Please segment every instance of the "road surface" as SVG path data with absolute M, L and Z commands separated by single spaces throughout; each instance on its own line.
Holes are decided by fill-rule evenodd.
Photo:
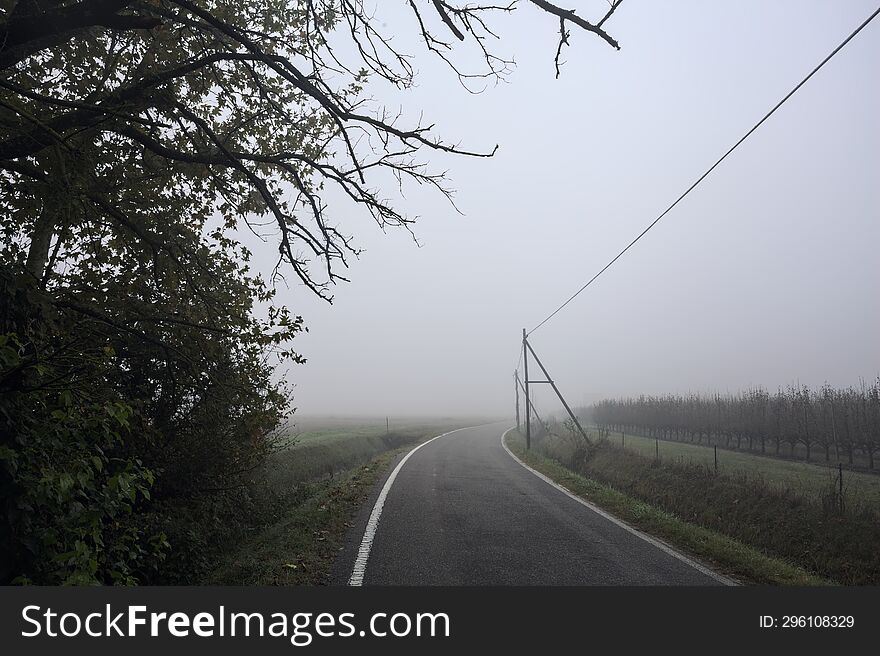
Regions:
M 431 441 L 412 453 L 397 472 L 390 485 L 379 486 L 387 492 L 378 515 L 372 499 L 353 529 L 351 543 L 340 558 L 339 574 L 349 577 L 358 568 L 357 582 L 366 585 L 720 585 L 724 580 L 684 559 L 679 558 L 583 505 L 522 466 L 502 447 L 501 436 L 507 425 L 494 424 L 461 430 Z

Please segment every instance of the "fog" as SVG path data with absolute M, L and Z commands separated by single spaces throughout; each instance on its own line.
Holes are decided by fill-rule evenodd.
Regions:
M 381 232 L 364 214 L 336 216 L 364 252 L 347 273 L 353 282 L 336 286 L 331 306 L 296 285 L 281 289 L 279 298 L 304 317 L 309 330 L 294 345 L 309 362 L 285 369 L 300 414 L 437 415 L 453 414 L 511 416 L 522 328 L 532 329 L 585 282 L 663 210 L 874 9 L 874 2 L 742 2 L 730 3 L 624 3 L 606 26 L 623 47 L 618 53 L 592 35 L 573 31 L 561 77 L 555 80 L 553 62 L 559 23 L 526 4 L 494 24 L 505 38 L 493 48 L 518 64 L 506 82 L 475 96 L 464 91 L 453 74 L 402 34 L 397 45 L 416 54 L 419 87 L 403 94 L 377 83 L 369 93 L 414 118 L 422 111 L 441 137 L 474 149 L 500 148 L 493 159 L 430 156 L 435 169 L 448 170 L 460 214 L 438 194 L 412 189 L 400 204 L 420 217 L 414 228 L 420 246 L 404 231 Z M 869 26 L 634 248 L 584 293 L 529 338 L 568 400 L 577 405 L 607 396 L 785 386 L 790 383 L 849 385 L 880 374 L 880 221 L 880 20 Z M 391 29 L 409 10 L 380 2 L 380 13 Z M 557 408 L 544 385 L 536 397 L 539 412 Z M 257 255 L 269 263 L 275 255 L 269 245 Z M 601 1 L 583 15 L 604 12 Z

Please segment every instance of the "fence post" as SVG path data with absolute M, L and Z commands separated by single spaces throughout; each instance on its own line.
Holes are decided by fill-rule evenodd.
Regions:
M 843 486 L 843 474 L 842 463 L 839 463 L 838 465 L 839 501 L 840 509 L 842 512 L 844 507 Z
M 718 462 L 717 449 L 717 445 L 713 445 L 714 451 L 714 466 L 715 472 L 717 475 L 718 471 Z
M 655 452 L 656 460 L 659 461 L 659 439 L 655 437 Z

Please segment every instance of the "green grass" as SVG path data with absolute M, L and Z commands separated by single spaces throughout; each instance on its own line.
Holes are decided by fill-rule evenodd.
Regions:
M 709 565 L 713 569 L 739 582 L 781 585 L 822 585 L 828 582 L 785 560 L 768 555 L 753 547 L 716 531 L 689 523 L 672 514 L 603 484 L 575 473 L 558 462 L 538 453 L 536 449 L 526 451 L 523 437 L 514 431 L 508 434 L 506 443 L 516 455 L 530 466 L 546 475 L 575 494 L 606 510 L 631 525 L 662 539 L 683 552 Z
M 309 480 L 334 475 L 363 463 L 384 452 L 459 427 L 481 423 L 486 420 L 478 419 L 426 418 L 392 419 L 387 433 L 384 418 L 338 417 L 334 418 L 302 418 L 279 440 L 282 447 L 270 460 L 267 475 L 279 484 Z
M 258 509 L 248 530 L 232 536 L 205 583 L 225 585 L 312 585 L 329 583 L 333 565 L 355 514 L 367 498 L 373 486 L 397 455 L 430 437 L 462 426 L 475 424 L 480 420 L 420 419 L 392 423 L 392 432 L 386 433 L 385 421 L 356 418 L 329 418 L 321 420 L 308 419 L 301 422 L 306 430 L 289 434 L 285 447 L 273 455 L 255 478 L 253 493 Z
M 837 479 L 837 468 L 775 458 L 752 453 L 718 448 L 719 472 L 739 472 L 760 478 L 770 485 L 811 495 L 822 495 Z M 844 482 L 844 493 L 851 505 L 856 505 L 880 510 L 880 476 L 845 470 L 843 474 Z M 660 460 L 674 460 L 714 467 L 713 447 L 663 440 L 658 440 Z M 654 457 L 656 448 L 654 438 L 625 434 L 625 448 L 645 456 Z M 614 444 L 621 445 L 620 433 L 611 433 L 608 439 Z
M 386 433 L 386 417 L 341 416 L 335 417 L 307 416 L 296 417 L 294 423 L 286 431 L 282 438 L 282 446 L 305 446 L 318 442 L 347 441 L 351 439 L 375 437 Z M 477 417 L 438 417 L 434 418 L 416 417 L 388 417 L 388 433 L 410 433 L 424 431 L 448 430 L 452 427 L 458 427 L 486 422 L 488 419 Z

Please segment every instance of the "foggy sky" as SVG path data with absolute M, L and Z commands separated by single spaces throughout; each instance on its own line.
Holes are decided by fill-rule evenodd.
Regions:
M 311 330 L 294 344 L 309 362 L 287 370 L 300 414 L 513 415 L 513 379 L 523 327 L 530 329 L 575 291 L 649 223 L 874 9 L 874 2 L 626 2 L 606 26 L 623 48 L 616 52 L 598 38 L 574 29 L 560 80 L 553 77 L 558 23 L 523 2 L 513 16 L 494 22 L 504 38 L 494 49 L 518 63 L 507 82 L 474 96 L 463 91 L 453 75 L 403 34 L 397 42 L 418 56 L 419 88 L 399 95 L 382 83 L 369 87 L 370 94 L 415 118 L 421 110 L 443 138 L 477 150 L 501 146 L 492 160 L 431 156 L 437 170 L 448 170 L 463 217 L 438 195 L 416 189 L 400 204 L 421 217 L 415 227 L 421 248 L 403 231 L 383 233 L 364 215 L 337 217 L 364 252 L 347 273 L 353 282 L 337 286 L 332 307 L 295 285 L 279 293 Z M 880 126 L 880 19 L 866 29 L 600 280 L 532 336 L 531 342 L 573 405 L 605 396 L 786 386 L 790 383 L 848 385 L 880 374 Z M 379 17 L 411 25 L 404 3 L 380 2 Z M 604 2 L 585 2 L 580 13 L 591 18 L 604 13 Z M 557 408 L 545 388 L 538 395 L 539 411 Z

